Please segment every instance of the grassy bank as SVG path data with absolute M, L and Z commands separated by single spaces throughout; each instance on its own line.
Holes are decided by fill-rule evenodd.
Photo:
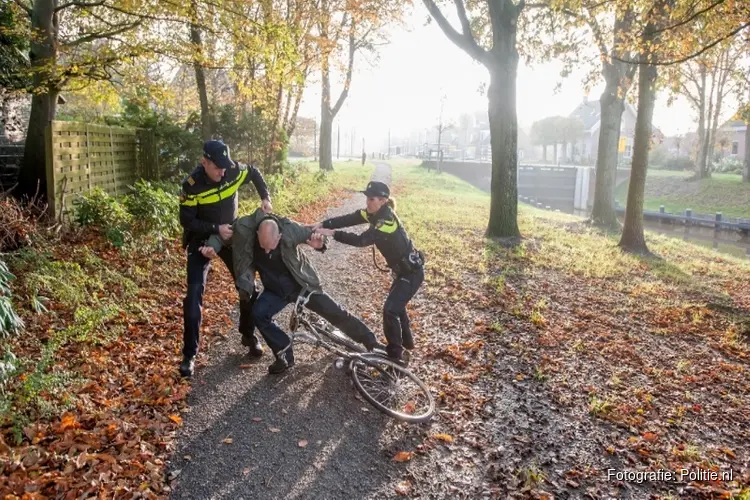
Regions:
M 521 490 L 534 497 L 550 491 L 565 496 L 594 490 L 613 495 L 668 495 L 675 483 L 645 482 L 630 493 L 608 482 L 604 469 L 734 470 L 733 479 L 716 482 L 680 483 L 684 494 L 747 495 L 750 478 L 746 465 L 750 441 L 743 430 L 748 412 L 750 309 L 750 263 L 678 240 L 647 233 L 648 245 L 662 260 L 643 259 L 622 253 L 616 246 L 617 239 L 592 230 L 572 217 L 521 207 L 518 221 L 524 238 L 522 245 L 509 251 L 484 240 L 490 196 L 453 177 L 428 173 L 418 167 L 395 169 L 394 176 L 400 215 L 415 241 L 428 254 L 426 301 L 414 310 L 424 353 L 421 372 L 439 393 L 443 411 L 454 416 L 437 424 L 431 431 L 448 433 L 485 467 L 478 473 L 494 493 L 503 496 Z M 476 452 L 477 435 L 486 440 Z
M 14 308 L 27 325 L 21 333 L 0 341 L 0 495 L 75 496 L 95 495 L 156 497 L 166 495 L 168 485 L 163 473 L 190 386 L 177 375 L 182 339 L 182 301 L 185 291 L 185 257 L 176 236 L 160 242 L 147 233 L 118 249 L 96 228 L 68 230 L 61 234 L 42 230 L 33 237 L 34 244 L 19 251 L 2 255 L 16 278 L 11 283 Z M 323 210 L 344 197 L 346 189 L 360 189 L 373 170 L 339 163 L 332 174 L 320 175 L 316 168 L 296 169 L 283 179 L 268 177 L 276 213 L 311 222 L 319 218 Z M 213 342 L 228 335 L 237 298 L 230 276 L 222 264 L 212 267 L 205 295 L 201 353 L 208 353 Z M 254 210 L 260 204 L 249 186 L 241 188 L 241 214 Z M 177 219 L 175 202 L 166 217 Z M 123 210 L 115 201 L 112 210 Z
M 648 210 L 659 210 L 660 205 L 665 205 L 665 212 L 676 213 L 684 213 L 686 208 L 691 208 L 696 213 L 706 213 L 710 214 L 721 212 L 727 216 L 750 218 L 750 183 L 743 183 L 740 175 L 728 174 L 713 174 L 711 178 L 688 182 L 687 178 L 693 173 L 656 170 L 650 170 L 648 174 L 645 193 L 644 207 Z M 624 183 L 616 190 L 616 199 L 622 206 L 626 205 L 628 184 Z

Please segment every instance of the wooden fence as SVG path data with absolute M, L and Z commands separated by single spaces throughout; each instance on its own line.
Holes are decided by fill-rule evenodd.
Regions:
M 97 187 L 114 196 L 119 196 L 128 193 L 128 186 L 133 185 L 138 178 L 155 179 L 159 176 L 156 145 L 152 132 L 146 130 L 103 126 L 77 122 L 52 121 L 46 130 L 46 159 L 48 194 L 48 200 L 52 216 L 57 218 L 72 208 L 72 203 L 78 194 L 87 192 Z

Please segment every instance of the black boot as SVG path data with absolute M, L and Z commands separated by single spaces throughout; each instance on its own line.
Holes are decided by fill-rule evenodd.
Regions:
M 295 364 L 294 357 L 291 348 L 281 354 L 277 354 L 275 362 L 268 367 L 269 374 L 279 374 L 285 372 Z
M 370 352 L 376 352 L 380 354 L 385 354 L 386 352 L 386 345 L 383 344 L 376 340 L 375 342 L 370 344 L 366 345 L 366 349 Z
M 189 357 L 185 356 L 179 368 L 181 376 L 186 377 L 190 377 L 194 374 L 194 370 L 195 360 L 194 356 Z
M 249 336 L 242 336 L 242 345 L 249 348 L 248 356 L 256 358 L 262 357 L 264 351 L 262 346 L 260 342 L 257 337 L 253 333 Z

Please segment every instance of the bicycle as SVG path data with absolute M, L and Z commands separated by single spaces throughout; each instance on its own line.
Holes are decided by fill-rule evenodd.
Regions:
M 291 315 L 289 327 L 290 347 L 298 340 L 316 347 L 321 347 L 337 355 L 333 365 L 338 370 L 346 369 L 359 393 L 374 407 L 388 416 L 407 423 L 421 423 L 430 419 L 436 410 L 433 396 L 425 384 L 411 371 L 386 357 L 383 351 L 368 352 L 361 344 L 355 342 L 321 318 L 317 317 L 305 307 L 312 293 L 305 291 L 298 297 Z M 308 331 L 297 331 L 301 325 Z

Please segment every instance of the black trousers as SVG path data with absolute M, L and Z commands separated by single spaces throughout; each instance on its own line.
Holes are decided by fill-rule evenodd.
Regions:
M 187 266 L 187 293 L 183 303 L 184 328 L 183 343 L 183 356 L 188 357 L 196 356 L 199 348 L 199 340 L 202 317 L 203 294 L 205 289 L 206 280 L 211 261 L 203 256 L 197 248 L 188 247 Z M 240 311 L 239 330 L 243 337 L 254 337 L 255 326 L 252 315 L 252 308 L 257 295 L 257 290 L 249 300 L 240 300 Z M 232 249 L 224 246 L 218 254 L 234 278 Z
M 371 330 L 358 318 L 345 310 L 329 296 L 324 293 L 313 293 L 307 303 L 306 307 L 322 317 L 355 341 L 368 347 L 376 342 L 376 338 Z M 255 324 L 271 350 L 276 354 L 289 345 L 290 339 L 273 319 L 286 305 L 294 302 L 297 297 L 283 298 L 268 290 L 264 290 L 255 302 L 252 311 Z
M 392 285 L 383 309 L 383 321 L 384 333 L 388 343 L 386 350 L 389 357 L 400 358 L 403 354 L 404 347 L 410 349 L 414 346 L 412 333 L 408 316 L 406 306 L 419 289 L 424 280 L 424 269 L 420 267 L 409 274 L 397 276 Z

